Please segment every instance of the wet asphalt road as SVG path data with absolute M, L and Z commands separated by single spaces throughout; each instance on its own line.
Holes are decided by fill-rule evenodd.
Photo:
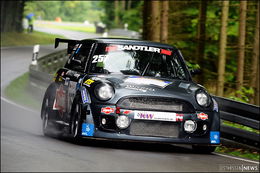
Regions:
M 204 155 L 192 153 L 189 148 L 169 145 L 147 144 L 121 144 L 110 142 L 98 142 L 85 140 L 78 143 L 74 143 L 67 141 L 46 137 L 43 136 L 41 129 L 40 110 L 20 106 L 5 98 L 3 94 L 3 90 L 9 82 L 27 71 L 31 60 L 32 46 L 24 46 L 26 47 L 6 48 L 1 48 L 1 172 L 8 172 L 12 171 L 25 172 L 38 171 L 42 172 L 51 171 L 57 171 L 62 172 L 67 171 L 74 172 L 78 171 L 89 172 L 97 171 L 112 172 L 134 171 L 143 172 L 213 172 L 223 171 L 222 168 L 229 165 L 257 165 L 255 163 L 244 160 L 240 160 L 221 156 L 213 154 Z M 40 50 L 40 56 L 54 51 L 52 44 L 51 46 L 42 46 Z

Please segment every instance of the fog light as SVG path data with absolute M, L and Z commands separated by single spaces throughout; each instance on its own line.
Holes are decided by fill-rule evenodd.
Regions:
M 105 125 L 106 123 L 106 119 L 104 118 L 103 117 L 101 121 L 102 125 Z
M 203 130 L 206 131 L 207 129 L 207 125 L 205 123 L 203 126 Z
M 116 124 L 120 129 L 124 129 L 128 127 L 130 123 L 130 119 L 126 116 L 122 115 L 120 117 L 119 115 L 116 121 Z
M 184 126 L 184 130 L 187 132 L 191 133 L 195 131 L 197 127 L 197 125 L 194 121 L 190 120 L 186 120 L 188 121 L 185 121 Z

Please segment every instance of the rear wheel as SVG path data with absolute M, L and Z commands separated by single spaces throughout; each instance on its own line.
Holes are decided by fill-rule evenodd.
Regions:
M 214 152 L 216 148 L 216 146 L 207 146 L 193 145 L 192 147 L 193 151 L 197 153 L 208 154 Z
M 58 112 L 57 111 L 52 109 L 54 102 L 55 97 L 56 85 L 55 84 L 51 84 L 46 91 L 46 93 L 45 93 L 42 105 L 41 114 L 42 122 L 42 126 L 43 134 L 46 136 L 56 136 L 58 133 L 58 129 L 53 121 L 54 121 L 57 116 Z

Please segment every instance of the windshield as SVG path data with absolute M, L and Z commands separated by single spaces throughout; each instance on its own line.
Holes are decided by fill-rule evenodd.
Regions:
M 179 59 L 177 50 L 173 50 L 147 46 L 135 45 L 126 45 L 104 44 L 99 44 L 91 60 L 90 73 L 104 73 L 102 74 L 118 73 L 126 75 L 136 75 L 149 76 L 163 78 L 172 78 L 176 79 L 187 80 L 188 78 L 185 72 L 183 65 Z

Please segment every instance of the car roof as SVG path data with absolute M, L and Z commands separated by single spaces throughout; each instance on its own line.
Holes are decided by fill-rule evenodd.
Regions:
M 178 49 L 175 47 L 170 45 L 157 42 L 155 42 L 144 40 L 133 39 L 121 38 L 95 38 L 91 39 L 85 39 L 81 41 L 92 41 L 97 43 L 101 43 L 118 44 L 127 44 L 138 45 L 142 45 L 158 47 L 172 49 Z

